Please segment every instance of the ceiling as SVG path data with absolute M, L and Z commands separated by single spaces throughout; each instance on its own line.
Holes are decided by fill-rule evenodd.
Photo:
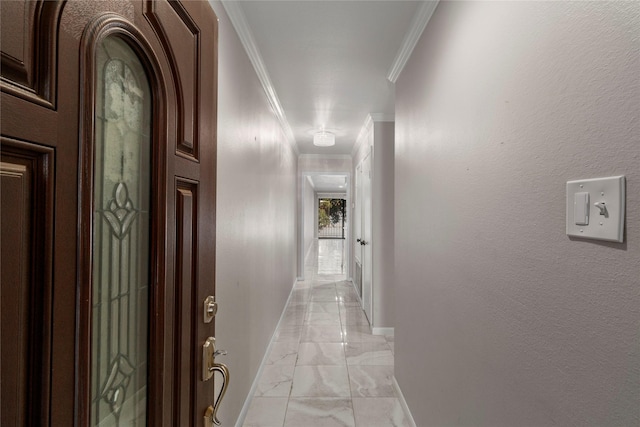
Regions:
M 369 114 L 392 119 L 394 112 L 394 84 L 387 77 L 406 41 L 407 35 L 416 28 L 416 16 L 425 2 L 392 0 L 386 1 L 341 0 L 337 1 L 290 0 L 286 1 L 259 0 L 255 1 L 227 1 L 223 3 L 253 63 L 274 108 L 290 140 L 294 140 L 300 154 L 351 154 L 353 146 Z M 316 148 L 312 143 L 313 134 L 323 128 L 336 135 L 335 147 Z
M 309 178 L 314 189 L 317 193 L 346 193 L 347 189 L 347 175 L 308 175 Z

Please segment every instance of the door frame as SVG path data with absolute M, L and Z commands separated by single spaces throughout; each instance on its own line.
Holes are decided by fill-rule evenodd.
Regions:
M 315 227 L 314 231 L 317 239 L 320 239 L 319 217 L 320 201 L 324 199 L 327 200 L 343 200 L 344 215 L 347 217 L 347 221 L 343 221 L 343 235 L 340 239 L 345 241 L 345 245 L 348 240 L 349 234 L 352 227 L 349 226 L 349 216 L 347 211 L 348 207 L 347 202 L 348 204 L 346 193 L 328 192 L 315 192 L 316 195 L 315 200 L 315 216 L 314 221 Z M 345 262 L 350 262 L 350 260 L 345 256 Z M 346 222 L 346 230 L 344 230 L 344 222 Z M 328 239 L 338 239 L 335 237 L 330 237 Z M 327 240 L 327 236 L 322 238 Z
M 304 202 L 305 198 L 305 181 L 310 178 L 316 176 L 323 176 L 327 175 L 336 176 L 345 176 L 347 180 L 346 185 L 347 218 L 353 215 L 353 211 L 351 201 L 351 172 L 302 172 L 299 183 L 301 197 L 299 201 L 299 221 L 298 244 L 299 249 L 298 260 L 298 269 L 299 273 L 298 280 L 305 281 L 305 256 L 306 256 L 304 244 L 305 218 Z M 347 223 L 348 229 L 345 239 L 345 258 L 347 262 L 346 280 L 352 280 L 351 253 L 350 249 L 352 236 L 351 230 L 353 229 L 351 222 Z M 315 221 L 314 230 L 317 230 L 317 211 L 318 207 L 317 198 L 314 196 L 315 201 L 314 206 L 315 211 L 314 214 Z
M 373 275 L 373 247 L 374 243 L 373 232 L 373 179 L 374 171 L 373 167 L 374 149 L 372 145 L 370 147 L 356 166 L 356 174 L 358 170 L 362 171 L 364 162 L 368 160 L 370 176 L 369 179 L 369 188 L 370 210 L 369 215 L 370 219 L 369 230 L 368 230 L 370 238 L 369 244 L 371 255 L 369 265 L 365 264 L 364 246 L 361 252 L 361 259 L 360 259 L 362 270 L 361 274 L 362 288 L 362 295 L 360 295 L 362 303 L 362 307 L 366 314 L 371 327 L 373 327 L 374 321 L 374 287 L 375 285 Z M 364 279 L 365 275 L 365 269 L 368 273 L 371 279 L 369 307 L 365 307 L 365 283 Z M 366 215 L 363 199 L 355 201 L 361 203 L 360 210 L 361 215 L 360 224 L 361 230 L 359 230 L 363 239 L 365 226 L 364 216 Z M 356 193 L 364 197 L 362 187 L 359 192 L 356 188 Z M 357 182 L 362 183 L 361 178 Z

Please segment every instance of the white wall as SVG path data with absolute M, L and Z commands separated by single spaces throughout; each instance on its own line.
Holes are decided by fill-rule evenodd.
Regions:
M 640 2 L 441 2 L 399 79 L 396 89 L 396 305 L 395 374 L 419 426 L 631 426 L 640 424 L 640 152 Z M 621 244 L 568 238 L 565 234 L 565 182 L 572 179 L 617 175 L 627 175 L 626 240 Z
M 394 267 L 394 128 L 394 122 L 374 122 L 374 144 L 372 190 L 372 228 L 373 244 L 372 248 L 373 280 L 373 328 L 393 328 L 395 321 L 395 290 Z
M 229 390 L 222 404 L 219 414 L 224 426 L 234 425 L 283 309 L 296 276 L 296 187 L 297 157 L 283 135 L 278 121 L 272 111 L 252 66 L 220 2 L 212 4 L 219 19 L 219 74 L 218 131 L 216 273 L 217 299 L 219 306 L 216 322 L 216 340 L 218 348 L 228 350 L 229 355 L 219 360 L 229 365 L 231 377 Z

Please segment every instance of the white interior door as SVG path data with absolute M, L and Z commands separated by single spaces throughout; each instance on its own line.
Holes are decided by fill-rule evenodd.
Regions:
M 370 324 L 373 324 L 373 304 L 372 297 L 373 293 L 372 268 L 372 200 L 371 177 L 371 152 L 362 160 L 362 171 L 361 175 L 362 187 L 362 217 L 361 240 L 360 244 L 362 249 L 361 257 L 362 261 L 362 296 L 363 308 L 366 314 Z
M 362 231 L 362 162 L 356 167 L 355 186 L 355 199 L 354 224 L 353 224 L 356 241 L 354 245 L 354 255 L 356 262 L 362 266 L 362 246 L 359 244 L 363 236 Z

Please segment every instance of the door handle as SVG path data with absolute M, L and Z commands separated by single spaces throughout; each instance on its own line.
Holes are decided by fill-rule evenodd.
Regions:
M 206 409 L 204 417 L 204 426 L 207 427 L 219 426 L 222 424 L 217 417 L 217 413 L 220 406 L 221 401 L 225 394 L 228 386 L 229 376 L 229 372 L 227 367 L 223 364 L 215 364 L 212 370 L 221 372 L 223 378 L 223 382 L 222 387 L 220 393 L 216 399 L 213 406 L 210 406 Z
M 222 377 L 222 385 L 219 395 L 215 398 L 213 406 L 209 406 L 205 414 L 205 427 L 215 425 L 219 426 L 222 423 L 217 419 L 217 414 L 222 400 L 227 390 L 230 377 L 228 367 L 224 364 L 215 362 L 215 357 L 228 354 L 226 350 L 215 350 L 215 337 L 208 337 L 203 346 L 202 362 L 203 364 L 203 381 L 206 381 L 213 377 L 215 372 L 219 372 Z

